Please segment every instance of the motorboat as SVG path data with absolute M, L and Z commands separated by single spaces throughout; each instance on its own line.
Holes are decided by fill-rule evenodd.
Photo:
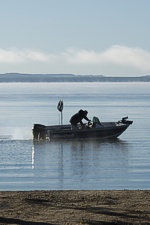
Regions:
M 128 117 L 124 117 L 120 120 L 116 122 L 100 122 L 98 118 L 94 116 L 92 121 L 87 123 L 82 126 L 78 125 L 77 129 L 72 129 L 72 128 L 71 124 L 62 125 L 64 124 L 47 126 L 40 124 L 34 124 L 32 129 L 33 135 L 33 139 L 34 141 L 45 140 L 50 140 L 48 141 L 63 139 L 101 139 L 116 138 L 120 136 L 133 122 L 133 121 L 128 120 Z
M 120 120 L 116 122 L 100 122 L 99 118 L 94 116 L 92 120 L 92 121 L 82 125 L 83 126 L 79 125 L 74 129 L 70 124 L 63 125 L 63 113 L 62 115 L 63 107 L 63 99 L 58 102 L 57 108 L 60 113 L 60 117 L 61 124 L 59 125 L 54 125 L 46 126 L 42 124 L 34 124 L 33 127 L 32 131 L 33 135 L 33 140 L 36 141 L 43 140 L 47 140 L 52 141 L 50 140 L 69 139 L 101 139 L 116 138 L 122 134 L 133 122 L 133 121 L 128 120 L 128 116 L 124 117 Z

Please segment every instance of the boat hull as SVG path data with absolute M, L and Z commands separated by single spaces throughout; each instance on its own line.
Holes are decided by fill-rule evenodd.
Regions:
M 99 139 L 116 138 L 122 134 L 132 123 L 132 121 L 120 121 L 118 122 L 106 122 L 102 123 L 97 127 L 91 126 L 93 127 L 85 126 L 84 128 L 80 129 L 71 129 L 71 125 L 66 125 L 58 126 L 60 125 L 52 126 L 46 126 L 39 124 L 35 124 L 33 127 L 33 140 L 49 140 L 68 139 Z

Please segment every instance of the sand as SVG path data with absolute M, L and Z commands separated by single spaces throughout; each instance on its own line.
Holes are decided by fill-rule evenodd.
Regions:
M 96 225 L 101 224 L 105 225 L 116 224 L 120 225 L 143 224 L 150 224 L 150 191 L 139 191 L 141 190 L 133 191 L 128 190 L 120 191 L 108 191 L 20 191 L 22 192 L 14 191 L 0 191 L 0 224 L 37 225 L 74 225 L 85 224 Z

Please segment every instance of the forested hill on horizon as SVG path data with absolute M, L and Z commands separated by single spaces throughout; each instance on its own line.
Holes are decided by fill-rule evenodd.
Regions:
M 8 73 L 4 74 L 0 74 L 0 82 L 150 82 L 150 75 L 140 76 L 132 76 L 128 77 L 124 76 L 117 77 L 113 76 L 93 75 L 83 75 L 65 74 L 31 74 L 13 73 Z

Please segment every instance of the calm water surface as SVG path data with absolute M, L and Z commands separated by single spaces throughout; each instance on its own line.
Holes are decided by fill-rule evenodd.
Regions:
M 150 92 L 149 83 L 19 83 L 1 83 L 0 86 L 0 190 L 37 190 L 41 189 L 52 190 L 68 190 L 77 189 L 81 190 L 124 189 L 150 189 L 150 97 Z M 57 110 L 57 104 L 60 99 L 64 100 L 63 122 L 68 124 L 71 115 L 82 108 L 88 110 L 88 116 L 91 120 L 93 116 L 97 116 L 102 121 L 117 121 L 126 116 L 135 122 L 116 140 L 106 141 L 75 141 L 47 142 L 33 143 L 31 130 L 34 123 L 39 123 L 47 125 L 60 123 L 60 116 Z

